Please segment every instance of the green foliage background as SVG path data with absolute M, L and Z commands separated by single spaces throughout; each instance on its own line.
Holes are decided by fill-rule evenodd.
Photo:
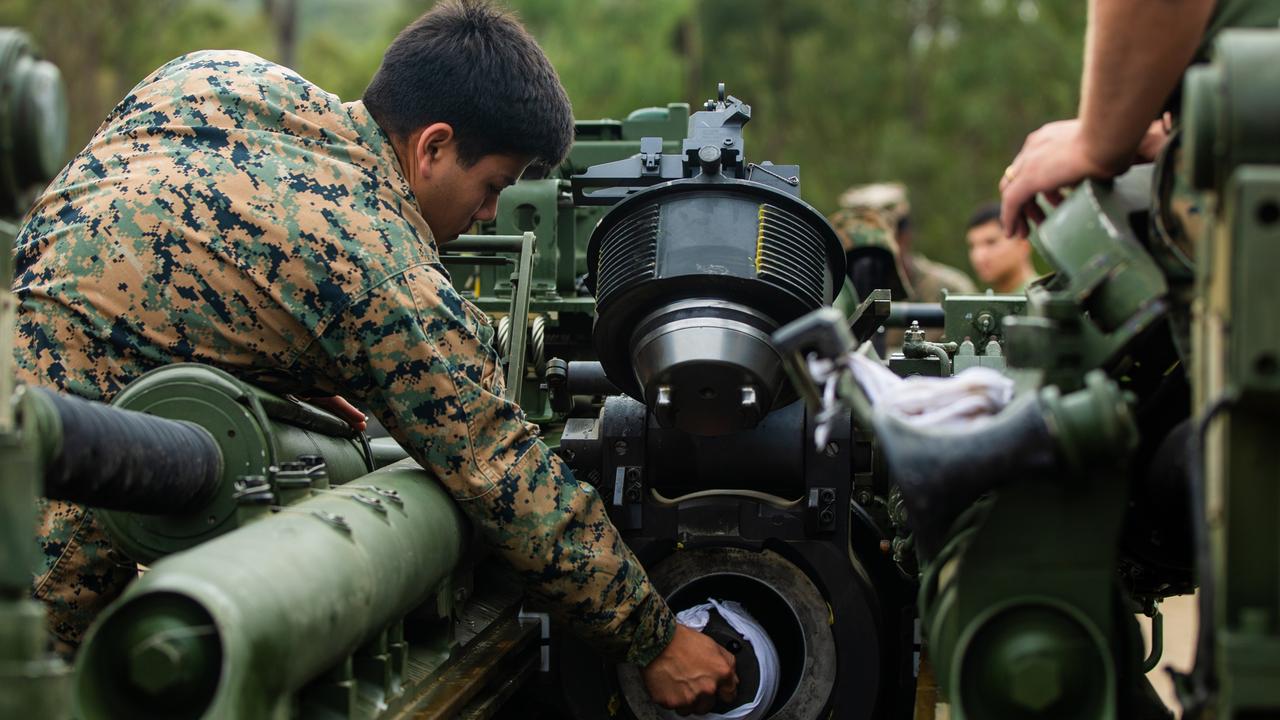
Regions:
M 754 107 L 746 138 L 750 157 L 801 164 L 805 199 L 826 212 L 834 209 L 838 193 L 853 183 L 900 179 L 910 187 L 918 250 L 968 271 L 962 230 L 975 205 L 995 197 L 997 179 L 1027 133 L 1044 122 L 1075 114 L 1087 3 L 1038 0 L 504 0 L 522 18 L 558 68 L 579 118 L 622 117 L 634 108 L 683 100 L 695 104 L 713 94 L 717 80 Z M 432 3 L 421 0 L 0 0 L 0 24 L 24 27 L 62 69 L 68 85 L 72 113 L 70 147 L 80 149 L 117 100 L 150 71 L 183 52 L 207 48 L 239 48 L 282 62 L 272 4 L 293 2 L 297 15 L 293 66 L 307 78 L 345 99 L 358 98 L 393 35 Z

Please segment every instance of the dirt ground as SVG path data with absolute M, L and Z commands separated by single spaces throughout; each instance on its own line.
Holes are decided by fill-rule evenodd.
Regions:
M 1180 672 L 1187 672 L 1192 667 L 1196 643 L 1195 638 L 1198 628 L 1198 594 L 1169 598 L 1162 603 L 1161 610 L 1164 615 L 1164 649 L 1161 661 L 1148 677 L 1166 704 L 1180 717 L 1181 708 L 1176 699 L 1168 669 L 1172 668 Z M 1141 616 L 1139 620 L 1148 649 L 1150 645 L 1150 620 Z

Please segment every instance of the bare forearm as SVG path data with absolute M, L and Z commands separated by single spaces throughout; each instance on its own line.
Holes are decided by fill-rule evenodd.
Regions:
M 1091 160 L 1101 167 L 1119 169 L 1128 165 L 1147 128 L 1174 87 L 1194 53 L 1213 8 L 1215 0 L 1090 0 L 1090 18 L 1086 41 L 1085 64 L 1079 113 L 1084 150 Z

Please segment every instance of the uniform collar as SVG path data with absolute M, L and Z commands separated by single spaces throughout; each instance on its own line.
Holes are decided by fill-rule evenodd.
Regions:
M 407 209 L 420 217 L 416 197 L 402 170 L 400 162 L 390 138 L 373 117 L 361 100 L 342 104 L 352 122 L 360 142 L 368 148 L 376 160 L 379 170 L 393 188 L 401 195 Z M 438 253 L 436 242 L 432 233 L 423 238 L 434 253 Z M 427 227 L 426 221 L 422 221 L 422 226 Z
M 377 123 L 362 102 L 358 100 L 342 104 L 351 119 L 361 142 L 371 150 L 386 173 L 390 182 L 412 198 L 412 191 L 404 176 L 396 153 L 388 135 Z

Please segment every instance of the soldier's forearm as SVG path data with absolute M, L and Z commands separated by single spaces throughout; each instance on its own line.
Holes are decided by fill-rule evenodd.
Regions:
M 603 501 L 593 489 L 577 482 L 563 465 L 541 443 L 523 458 L 520 471 L 503 480 L 494 492 L 463 506 L 468 512 L 479 517 L 483 534 L 525 578 L 529 592 L 546 603 L 549 610 L 611 660 L 647 664 L 666 647 L 674 631 L 674 616 L 608 518 Z M 478 512 L 474 504 L 486 509 Z M 503 501 L 508 496 L 516 502 Z
M 1147 128 L 1176 84 L 1196 49 L 1214 5 L 1214 0 L 1091 0 L 1079 114 L 1085 151 L 1091 160 L 1103 167 L 1121 169 L 1129 164 Z

